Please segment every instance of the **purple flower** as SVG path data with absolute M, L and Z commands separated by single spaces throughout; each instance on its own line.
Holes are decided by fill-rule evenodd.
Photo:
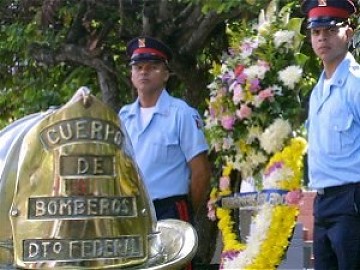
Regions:
M 210 104 L 209 111 L 211 118 L 215 119 L 214 118 L 216 117 L 216 113 L 215 109 L 212 108 Z
M 222 78 L 221 78 L 223 83 L 228 83 L 228 82 L 232 77 L 230 73 L 229 72 L 225 72 L 222 76 Z
M 236 78 L 236 81 L 241 84 L 244 84 L 246 80 L 247 76 L 245 73 L 243 73 L 239 74 Z
M 240 252 L 238 251 L 226 251 L 228 252 L 224 252 L 221 254 L 221 258 L 224 259 L 226 259 L 224 258 L 232 260 L 237 257 Z
M 275 162 L 271 165 L 273 166 L 270 166 L 264 174 L 265 176 L 269 176 L 270 174 L 278 169 L 281 169 L 283 167 L 284 163 L 282 162 Z
M 260 80 L 257 78 L 255 78 L 251 80 L 250 83 L 250 90 L 252 93 L 256 93 L 260 88 Z
M 252 53 L 254 49 L 254 48 L 253 44 L 249 41 L 249 42 L 246 41 L 242 43 L 241 48 L 242 54 L 245 56 L 250 56 Z

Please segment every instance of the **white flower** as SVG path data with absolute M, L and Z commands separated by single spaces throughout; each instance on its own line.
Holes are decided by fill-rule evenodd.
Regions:
M 260 144 L 263 149 L 268 153 L 274 153 L 278 151 L 282 148 L 284 141 L 292 131 L 291 127 L 288 121 L 278 118 L 267 128 L 261 136 L 260 139 Z
M 295 175 L 294 174 L 293 170 L 287 167 L 283 167 L 278 169 L 277 169 L 266 176 L 264 176 L 263 183 L 263 188 L 266 189 L 278 188 L 278 183 L 281 183 L 279 182 L 284 181 L 293 177 Z
M 210 103 L 216 102 L 216 96 L 211 96 L 210 99 Z
M 235 168 L 238 169 L 241 173 L 242 177 L 245 178 L 253 176 L 253 169 L 248 162 L 244 161 L 238 163 L 238 167 Z
M 215 81 L 207 85 L 207 88 L 211 90 L 212 89 L 217 89 L 217 84 Z
M 263 36 L 269 33 L 269 32 L 271 28 L 271 24 L 269 22 L 265 21 L 264 23 L 259 24 L 258 29 L 258 33 Z
M 248 135 L 246 139 L 246 142 L 247 144 L 251 144 L 256 139 L 260 137 L 262 133 L 261 128 L 258 126 L 252 126 L 250 127 L 249 127 L 248 131 Z
M 280 47 L 283 43 L 286 48 L 291 48 L 292 46 L 293 40 L 295 36 L 295 32 L 294 31 L 284 30 L 278 30 L 274 35 L 274 40 L 275 46 L 276 48 Z
M 292 65 L 293 66 L 289 66 L 282 70 L 278 72 L 279 78 L 284 84 L 286 86 L 290 88 L 290 89 L 294 89 L 296 82 L 297 84 L 300 80 L 301 79 L 303 70 L 298 66 Z
M 217 126 L 217 119 L 214 118 L 209 116 L 209 111 L 207 110 L 204 115 L 205 115 L 205 119 L 204 121 L 205 125 L 204 127 L 205 129 L 209 129 L 210 130 L 212 128 Z
M 236 153 L 234 157 L 233 166 L 233 168 L 239 171 L 241 171 L 242 167 L 241 162 L 243 160 L 243 156 L 244 156 L 242 152 L 241 152 L 237 149 L 236 148 Z
M 272 85 L 271 88 L 273 91 L 275 95 L 279 96 L 283 96 L 282 89 L 282 87 L 278 85 Z
M 222 148 L 223 150 L 227 150 L 234 146 L 234 142 L 233 138 L 232 138 L 229 136 L 225 138 L 223 138 L 223 144 Z
M 252 167 L 256 168 L 258 165 L 262 164 L 267 161 L 267 157 L 263 154 L 260 152 L 251 151 L 248 155 L 247 159 L 248 159 L 252 166 Z
M 268 70 L 268 67 L 267 67 L 263 65 L 252 65 L 244 70 L 244 72 L 248 77 L 248 79 L 256 79 L 254 78 L 264 79 L 265 75 L 265 74 Z
M 229 71 L 229 67 L 225 64 L 223 63 L 221 66 L 221 74 L 223 74 Z

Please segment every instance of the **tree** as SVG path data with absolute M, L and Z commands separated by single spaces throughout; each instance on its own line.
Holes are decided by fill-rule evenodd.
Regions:
M 126 64 L 128 59 L 125 54 L 126 42 L 136 36 L 144 34 L 158 37 L 170 45 L 176 53 L 170 66 L 174 75 L 170 81 L 169 89 L 174 89 L 176 95 L 183 97 L 194 106 L 202 106 L 207 96 L 206 86 L 210 79 L 208 71 L 213 61 L 219 61 L 223 52 L 228 46 L 226 31 L 227 25 L 234 21 L 250 17 L 260 8 L 262 0 L 250 7 L 246 1 L 222 1 L 166 0 L 105 0 L 101 1 L 89 0 L 42 0 L 3 0 L 0 5 L 0 19 L 1 23 L 0 40 L 0 74 L 1 83 L 0 87 L 1 123 L 3 125 L 12 120 L 35 111 L 43 110 L 52 105 L 63 104 L 80 85 L 87 85 L 115 110 L 133 98 Z

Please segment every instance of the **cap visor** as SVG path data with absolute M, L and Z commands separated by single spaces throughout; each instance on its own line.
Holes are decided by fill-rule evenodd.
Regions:
M 154 54 L 137 54 L 139 55 L 135 55 L 131 58 L 130 65 L 132 65 L 136 63 L 143 62 L 162 62 L 167 63 L 167 60 L 164 58 Z
M 315 28 L 330 27 L 335 26 L 339 26 L 343 25 L 345 21 L 344 20 L 334 19 L 328 20 L 320 19 L 316 19 L 314 20 L 310 20 L 312 21 L 308 22 L 307 28 L 310 29 Z
M 161 62 L 167 64 L 167 61 L 165 60 L 153 60 L 145 59 L 147 60 L 141 59 L 143 60 L 131 60 L 129 64 L 130 65 L 132 65 L 144 62 L 148 62 L 159 63 Z

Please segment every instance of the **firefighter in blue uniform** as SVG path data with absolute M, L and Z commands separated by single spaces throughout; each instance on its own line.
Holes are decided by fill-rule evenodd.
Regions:
M 345 270 L 351 270 L 360 269 L 360 127 L 360 67 L 350 52 L 348 46 L 352 39 L 354 30 L 350 20 L 352 14 L 356 13 L 356 7 L 353 1 L 347 0 L 324 0 L 320 1 L 304 0 L 301 6 L 303 12 L 307 14 L 312 46 L 313 50 L 323 63 L 323 70 L 316 85 L 311 93 L 307 125 L 308 135 L 308 143 L 309 186 L 317 191 L 314 206 L 314 247 L 315 269 L 324 270 L 336 269 Z
M 131 74 L 131 80 L 137 92 L 137 100 L 133 103 L 125 106 L 119 111 L 119 116 L 129 135 L 134 149 L 134 154 L 150 196 L 153 201 L 158 219 L 175 218 L 190 222 L 192 214 L 196 213 L 206 200 L 208 192 L 210 179 L 210 168 L 207 156 L 208 145 L 205 139 L 202 127 L 202 121 L 197 111 L 182 100 L 171 96 L 165 87 L 170 75 L 168 64 L 172 57 L 172 50 L 161 41 L 151 37 L 138 37 L 130 41 L 127 46 L 127 53 L 130 58 Z

